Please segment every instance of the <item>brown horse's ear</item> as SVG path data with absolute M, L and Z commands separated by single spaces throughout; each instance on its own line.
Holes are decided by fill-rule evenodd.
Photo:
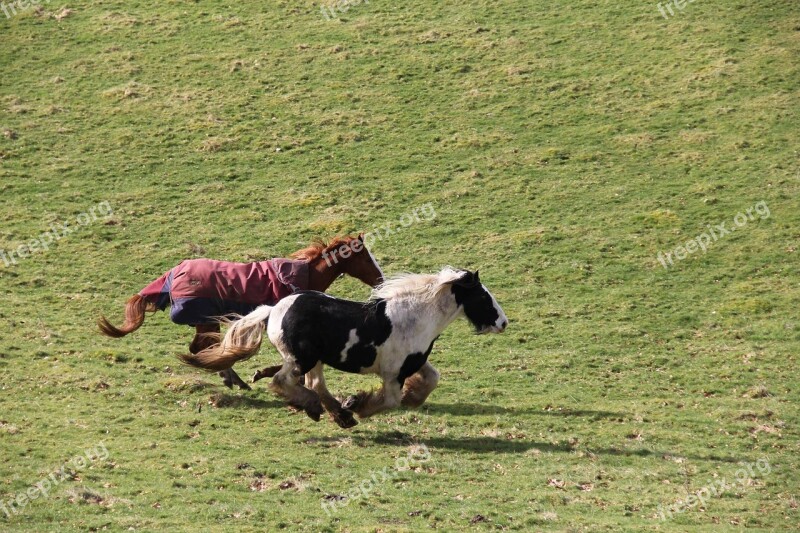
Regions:
M 460 286 L 466 288 L 472 288 L 476 286 L 480 283 L 477 271 L 473 274 L 471 271 L 466 271 L 462 276 L 452 282 L 455 285 Z

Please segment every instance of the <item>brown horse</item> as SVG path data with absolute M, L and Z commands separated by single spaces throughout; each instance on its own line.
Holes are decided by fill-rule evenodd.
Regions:
M 324 292 L 340 276 L 349 275 L 374 288 L 383 280 L 383 273 L 372 255 L 364 244 L 363 233 L 357 237 L 338 237 L 327 243 L 321 240 L 314 241 L 311 245 L 291 254 L 290 259 L 277 259 L 253 263 L 231 263 L 201 259 L 184 261 L 150 284 L 128 300 L 125 309 L 125 321 L 121 327 L 114 326 L 104 317 L 100 317 L 98 324 L 102 333 L 113 338 L 122 337 L 136 330 L 142 325 L 146 312 L 154 312 L 171 306 L 170 317 L 173 322 L 194 327 L 197 332 L 188 349 L 193 355 L 219 342 L 220 317 L 232 314 L 245 315 L 260 305 L 275 305 L 280 299 L 302 289 Z M 251 389 L 231 367 L 219 373 L 225 385 L 231 388 L 234 384 L 243 389 Z

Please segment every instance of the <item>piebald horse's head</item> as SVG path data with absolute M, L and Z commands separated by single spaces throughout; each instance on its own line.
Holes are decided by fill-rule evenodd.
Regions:
M 502 333 L 508 325 L 508 319 L 494 297 L 480 281 L 478 271 L 473 272 L 463 271 L 462 275 L 451 282 L 451 289 L 458 305 L 463 307 L 464 313 L 469 321 L 475 328 L 478 334 L 489 333 Z

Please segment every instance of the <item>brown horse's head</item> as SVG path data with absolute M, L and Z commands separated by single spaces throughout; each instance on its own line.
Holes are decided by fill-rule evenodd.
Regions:
M 336 237 L 328 243 L 320 240 L 315 242 L 309 247 L 292 254 L 293 258 L 305 260 L 313 265 L 313 269 L 319 276 L 321 282 L 317 284 L 312 281 L 311 285 L 314 290 L 324 291 L 337 276 L 345 274 L 355 278 L 372 287 L 378 286 L 383 280 L 383 273 L 376 261 L 364 243 L 364 233 L 357 236 Z
M 380 267 L 371 252 L 368 250 L 364 241 L 364 234 L 360 233 L 357 237 L 349 237 L 345 238 L 343 243 L 337 248 L 335 253 L 343 259 L 344 259 L 343 272 L 358 279 L 371 287 L 375 287 L 383 281 L 384 276 Z M 349 249 L 349 257 L 343 257 Z

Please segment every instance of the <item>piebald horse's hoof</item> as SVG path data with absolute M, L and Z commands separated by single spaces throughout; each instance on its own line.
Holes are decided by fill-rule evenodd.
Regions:
M 350 411 L 355 410 L 358 408 L 361 402 L 361 395 L 351 395 L 344 400 L 341 404 L 342 409 Z
M 354 417 L 352 412 L 348 410 L 343 410 L 336 414 L 331 414 L 333 419 L 341 428 L 346 429 L 352 428 L 358 424 Z
M 316 422 L 320 422 L 323 411 L 321 406 L 313 406 L 305 408 L 306 414 L 313 420 Z

